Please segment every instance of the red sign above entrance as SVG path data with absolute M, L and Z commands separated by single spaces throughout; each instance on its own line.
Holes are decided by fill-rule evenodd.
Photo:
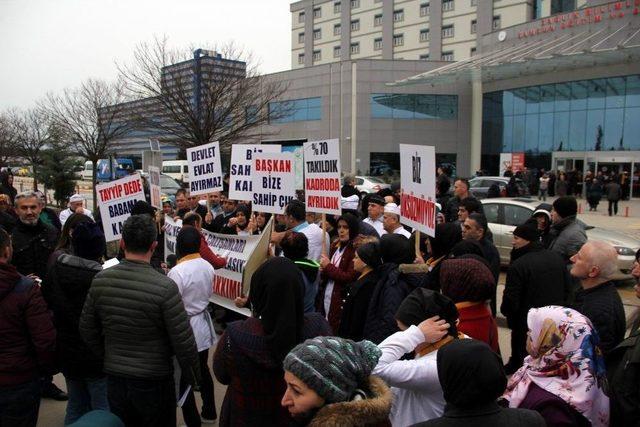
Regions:
M 517 32 L 519 39 L 531 37 L 541 34 L 553 32 L 595 23 L 599 23 L 607 20 L 618 19 L 622 18 L 626 15 L 631 14 L 636 16 L 640 14 L 640 0 L 626 0 L 582 9 L 572 12 L 563 14 L 559 14 L 541 19 L 536 22 L 537 26 Z

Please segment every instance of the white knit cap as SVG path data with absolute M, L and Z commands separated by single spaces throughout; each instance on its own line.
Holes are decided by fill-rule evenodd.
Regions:
M 400 209 L 398 205 L 394 203 L 387 203 L 384 208 L 384 213 L 391 213 L 400 216 Z
M 69 200 L 70 203 L 80 202 L 84 202 L 85 198 L 81 194 L 77 194 L 77 193 L 73 195 L 72 195 Z

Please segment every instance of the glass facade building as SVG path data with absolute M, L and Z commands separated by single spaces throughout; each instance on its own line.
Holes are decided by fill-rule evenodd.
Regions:
M 416 94 L 392 94 L 379 93 L 370 95 L 371 114 L 371 118 L 378 119 L 424 119 L 447 120 L 453 120 L 457 119 L 458 113 L 458 99 L 457 95 L 438 95 Z
M 278 102 L 269 102 L 269 112 L 270 116 L 278 116 L 278 118 L 269 121 L 273 124 L 315 120 L 322 120 L 322 97 L 312 97 L 314 98 L 309 98 L 289 100 Z M 282 110 L 286 112 L 286 114 L 281 114 Z

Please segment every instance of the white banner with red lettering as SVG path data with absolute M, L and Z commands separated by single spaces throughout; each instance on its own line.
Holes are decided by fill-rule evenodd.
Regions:
M 200 195 L 223 190 L 221 162 L 220 155 L 219 144 L 218 141 L 187 149 L 187 156 L 189 172 L 189 195 Z
M 430 236 L 435 236 L 436 215 L 435 176 L 435 148 L 431 146 L 400 144 L 401 190 L 401 222 Z
M 224 268 L 216 269 L 214 278 L 212 302 L 246 315 L 251 315 L 246 309 L 237 308 L 234 303 L 234 299 L 243 295 L 248 295 L 251 277 L 255 271 L 267 258 L 272 226 L 270 221 L 265 227 L 263 233 L 259 235 L 241 236 L 212 233 L 205 230 L 201 231 L 209 247 L 216 255 L 226 258 L 226 264 Z M 175 253 L 176 238 L 182 226 L 182 221 L 175 221 L 169 217 L 165 217 L 165 260 L 168 255 Z
M 289 202 L 295 198 L 295 180 L 294 157 L 292 153 L 286 152 L 280 153 L 257 153 L 254 157 L 252 183 L 253 191 L 252 206 L 253 212 L 263 212 L 275 214 L 283 214 L 286 206 Z
M 123 223 L 131 214 L 131 210 L 137 201 L 145 201 L 145 198 L 141 179 L 139 174 L 134 174 L 114 181 L 98 184 L 96 187 L 97 196 L 106 242 L 117 240 L 121 239 L 122 227 Z
M 229 172 L 229 193 L 228 197 L 233 200 L 251 200 L 253 196 L 252 177 L 253 158 L 255 154 L 264 152 L 267 153 L 281 153 L 281 145 L 272 144 L 237 144 L 232 146 L 231 161 Z
M 339 139 L 332 139 L 327 140 L 307 142 L 303 144 L 304 156 L 304 172 L 305 194 L 306 210 L 309 212 L 321 213 L 333 215 L 341 215 L 340 160 Z

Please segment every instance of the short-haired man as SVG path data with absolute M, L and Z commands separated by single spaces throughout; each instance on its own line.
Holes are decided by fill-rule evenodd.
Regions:
M 222 213 L 221 196 L 221 191 L 216 191 L 208 194 L 207 199 L 208 208 L 213 219 Z
M 557 199 L 553 203 L 553 208 L 551 212 L 551 217 L 552 225 L 550 230 L 550 234 L 553 239 L 549 245 L 549 249 L 559 253 L 568 265 L 570 258 L 574 256 L 587 241 L 586 233 L 583 226 L 577 222 L 577 202 L 574 196 L 564 196 Z
M 617 270 L 617 253 L 614 247 L 603 241 L 588 241 L 571 259 L 572 264 L 571 275 L 580 280 L 581 288 L 575 295 L 574 308 L 579 311 L 591 320 L 600 338 L 600 347 L 605 355 L 618 345 L 624 337 L 626 326 L 624 309 L 619 295 L 612 279 Z
M 360 194 L 356 187 L 356 181 L 355 176 L 351 175 L 346 175 L 343 179 L 343 185 L 341 189 L 341 196 L 344 198 L 348 198 L 352 196 L 357 196 L 359 200 Z
M 204 219 L 208 212 L 206 205 L 199 204 L 201 199 L 199 195 L 195 195 L 189 194 L 187 198 L 187 203 L 188 207 L 191 212 L 198 213 Z
M 298 200 L 293 200 L 285 207 L 285 215 L 287 227 L 290 230 L 302 233 L 307 237 L 308 243 L 308 258 L 315 261 L 319 261 L 322 251 L 322 230 L 317 224 L 309 224 L 306 220 L 306 208 L 304 203 Z M 325 237 L 325 245 L 327 252 L 329 249 L 329 238 L 327 233 Z
M 199 253 L 202 258 L 211 264 L 214 269 L 222 268 L 226 266 L 226 258 L 220 257 L 214 253 L 209 247 L 201 231 L 202 229 L 202 219 L 197 213 L 189 212 L 185 217 L 182 224 L 183 228 L 192 227 L 196 229 L 200 235 L 200 240 Z
M 368 197 L 368 205 L 367 210 L 368 216 L 363 221 L 363 222 L 372 226 L 377 232 L 380 238 L 383 234 L 387 234 L 387 232 L 384 228 L 383 218 L 385 202 L 383 198 L 376 194 Z
M 447 222 L 455 222 L 458 218 L 458 209 L 461 202 L 467 198 L 476 199 L 471 194 L 469 190 L 470 186 L 469 181 L 465 178 L 458 178 L 454 183 L 454 197 L 449 199 L 445 208 L 444 211 L 445 218 Z M 480 209 L 478 212 L 483 214 L 482 206 L 480 203 Z
M 304 312 L 307 313 L 315 312 L 315 301 L 318 290 L 320 279 L 320 264 L 316 261 L 308 259 L 308 240 L 304 234 L 289 230 L 290 231 L 286 231 L 280 243 L 284 256 L 293 261 L 301 272 L 303 281 L 305 286 L 304 299 Z
M 176 401 L 172 359 L 175 354 L 188 383 L 195 385 L 200 381 L 199 361 L 193 333 L 176 283 L 153 268 L 149 263 L 156 244 L 157 227 L 152 218 L 146 215 L 134 215 L 127 219 L 123 225 L 121 245 L 126 257 L 117 265 L 98 273 L 94 279 L 83 309 L 80 321 L 80 332 L 87 345 L 98 355 L 104 357 L 104 370 L 107 375 L 109 404 L 111 411 L 127 425 L 144 425 L 175 426 L 176 412 Z
M 482 213 L 482 207 L 481 202 L 474 198 L 469 197 L 460 201 L 458 208 L 458 222 L 463 223 L 468 218 L 470 214 L 475 213 Z
M 400 222 L 400 210 L 399 206 L 394 203 L 387 203 L 384 208 L 383 221 L 384 228 L 387 233 L 392 234 L 398 234 L 402 235 L 407 238 L 410 238 L 411 234 L 410 232 L 406 230 Z
M 217 233 L 221 232 L 223 228 L 228 227 L 231 220 L 236 217 L 237 201 L 229 199 L 224 195 L 221 196 L 222 213 L 212 219 L 213 215 L 206 215 L 202 218 L 204 219 L 203 228 L 209 231 Z
M 84 207 L 85 198 L 80 194 L 76 193 L 71 196 L 68 203 L 68 207 L 60 212 L 59 218 L 62 226 L 63 226 L 68 218 L 74 213 L 79 213 L 89 217 L 93 219 L 92 212 Z
M 0 425 L 15 426 L 36 426 L 41 396 L 41 375 L 54 372 L 55 362 L 56 334 L 51 315 L 42 296 L 40 288 L 33 280 L 20 274 L 10 262 L 12 255 L 11 239 L 7 232 L 0 228 L 0 329 L 2 337 L 0 341 Z
M 188 213 L 187 191 L 181 188 L 175 194 L 175 206 L 176 204 L 175 213 L 176 217 L 180 219 L 183 218 L 186 213 Z

